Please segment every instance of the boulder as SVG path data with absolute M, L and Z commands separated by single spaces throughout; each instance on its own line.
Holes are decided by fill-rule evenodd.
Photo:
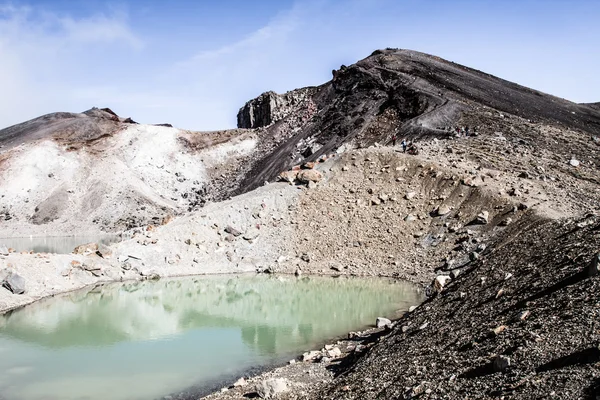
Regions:
M 93 242 L 91 243 L 83 244 L 76 247 L 73 251 L 74 254 L 87 254 L 96 253 L 98 250 L 98 244 Z
M 302 361 L 306 362 L 307 361 L 312 361 L 320 357 L 321 356 L 321 352 L 319 351 L 309 351 L 311 352 L 307 352 L 303 353 L 302 357 Z
M 225 228 L 225 232 L 232 235 L 236 237 L 242 235 L 242 232 L 239 230 L 229 225 Z
M 340 351 L 339 347 L 336 346 L 328 350 L 327 351 L 327 356 L 332 359 L 340 357 L 342 354 L 341 349 Z
M 11 271 L 2 282 L 2 286 L 9 290 L 14 294 L 23 294 L 25 291 L 25 279 L 19 275 Z
M 279 178 L 281 180 L 287 182 L 293 183 L 296 179 L 298 174 L 298 170 L 292 170 L 288 171 L 285 171 L 280 173 Z
M 509 357 L 501 355 L 499 355 L 494 359 L 493 364 L 493 370 L 496 372 L 501 372 L 507 369 L 511 365 L 511 361 Z
M 247 384 L 247 382 L 244 377 L 240 377 L 233 385 L 233 387 L 239 387 L 246 386 Z
M 512 222 L 512 218 L 509 217 L 503 220 L 498 224 L 501 226 L 507 226 Z
M 319 171 L 312 169 L 305 169 L 307 170 L 303 170 L 299 171 L 297 175 L 297 179 L 301 182 L 305 183 L 312 182 L 318 182 L 322 179 L 322 175 Z
M 442 216 L 446 215 L 450 213 L 451 209 L 448 205 L 440 205 L 437 210 L 436 212 L 437 216 Z
M 256 392 L 260 398 L 267 399 L 275 399 L 280 394 L 288 391 L 287 379 L 279 378 L 275 378 L 271 379 L 268 379 L 257 384 L 256 388 Z
M 580 161 L 579 161 L 575 159 L 571 159 L 569 162 L 570 165 L 574 167 L 578 167 L 580 165 Z
M 432 284 L 433 288 L 438 292 L 441 292 L 446 285 L 451 281 L 451 277 L 446 275 L 438 275 L 434 280 Z
M 103 244 L 98 244 L 98 249 L 96 253 L 101 257 L 105 259 L 109 259 L 112 257 L 113 253 L 110 247 L 107 246 Z
M 386 326 L 390 326 L 392 324 L 391 320 L 388 319 L 383 317 L 378 317 L 376 320 L 376 326 L 377 328 L 381 328 Z
M 410 200 L 416 196 L 416 193 L 414 192 L 408 192 L 407 194 L 406 192 L 405 198 L 406 200 Z
M 0 255 L 6 256 L 9 255 L 9 251 L 7 247 L 5 246 L 0 246 Z
M 489 221 L 489 212 L 487 211 L 482 211 L 481 213 L 477 215 L 475 222 L 479 224 L 487 224 Z

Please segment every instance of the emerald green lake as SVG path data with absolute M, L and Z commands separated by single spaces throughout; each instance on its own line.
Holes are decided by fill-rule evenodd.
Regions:
M 43 300 L 0 317 L 0 400 L 154 399 L 183 391 L 191 387 L 207 387 L 223 380 L 234 380 L 249 369 L 289 360 L 304 351 L 321 346 L 325 341 L 373 324 L 377 316 L 395 317 L 423 299 L 414 285 L 386 279 L 365 279 L 252 275 L 208 276 L 112 284 Z

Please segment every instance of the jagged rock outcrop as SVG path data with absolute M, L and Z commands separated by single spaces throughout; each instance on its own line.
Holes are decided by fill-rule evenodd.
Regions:
M 282 119 L 294 114 L 298 114 L 303 108 L 307 108 L 310 95 L 314 88 L 304 88 L 291 91 L 281 95 L 271 91 L 263 93 L 258 97 L 247 102 L 239 111 L 237 117 L 237 122 L 238 128 L 249 129 L 266 127 Z

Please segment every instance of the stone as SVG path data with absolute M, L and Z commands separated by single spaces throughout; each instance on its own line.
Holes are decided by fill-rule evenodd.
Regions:
M 408 310 L 409 313 L 411 313 L 415 311 L 418 307 L 417 305 L 412 305 L 414 306 L 410 306 Z
M 302 170 L 298 173 L 297 178 L 300 182 L 307 183 L 312 181 L 313 182 L 318 182 L 322 180 L 322 175 L 319 171 L 312 169 L 308 169 L 306 170 Z
M 333 358 L 337 358 L 341 356 L 342 354 L 341 350 L 336 346 L 329 350 L 327 350 L 327 353 L 328 357 Z
M 522 193 L 516 188 L 511 188 L 508 193 L 510 196 L 514 196 L 517 197 L 522 195 Z
M 451 212 L 451 208 L 447 205 L 440 205 L 437 210 L 436 213 L 437 216 L 443 216 L 448 214 Z
M 498 335 L 504 331 L 507 327 L 506 325 L 501 325 L 493 329 L 493 333 L 496 335 Z
M 416 220 L 417 219 L 414 215 L 410 214 L 408 214 L 404 219 L 405 222 L 411 222 Z
M 580 165 L 580 161 L 577 160 L 573 158 L 569 162 L 570 165 L 574 167 L 578 167 Z
M 73 251 L 74 254 L 85 254 L 96 253 L 98 250 L 98 244 L 94 243 L 86 243 L 88 244 L 83 244 L 76 247 Z
M 225 232 L 234 236 L 237 237 L 243 234 L 242 233 L 240 230 L 239 230 L 229 225 L 225 228 Z
M 483 211 L 479 214 L 478 214 L 475 221 L 479 224 L 487 224 L 489 219 L 489 212 L 487 211 Z
M 282 181 L 292 183 L 297 179 L 297 176 L 299 171 L 297 170 L 292 170 L 288 171 L 284 171 L 279 174 L 279 179 Z
M 0 255 L 7 256 L 9 255 L 9 251 L 7 247 L 5 246 L 0 246 Z
M 512 218 L 509 217 L 503 220 L 498 224 L 501 226 L 508 226 L 511 222 L 512 224 Z
M 311 181 L 310 180 L 307 184 L 308 189 L 314 189 L 318 186 L 317 185 L 315 182 Z
M 25 291 L 25 279 L 19 275 L 14 272 L 9 272 L 5 279 L 3 281 L 1 285 L 10 291 L 14 294 L 23 294 Z
M 311 351 L 303 353 L 302 357 L 302 361 L 304 362 L 308 361 L 312 361 L 318 358 L 320 358 L 321 354 L 321 352 L 319 351 Z
M 372 197 L 370 200 L 370 204 L 373 205 L 379 205 L 381 204 L 381 200 L 380 199 L 376 197 Z
M 103 244 L 98 244 L 98 249 L 96 253 L 101 257 L 105 259 L 109 259 L 112 257 L 113 253 L 111 248 Z
M 529 317 L 531 313 L 529 310 L 525 310 L 521 312 L 520 312 L 518 316 L 518 319 L 522 321 L 526 320 Z
M 379 328 L 380 328 L 392 325 L 392 321 L 386 318 L 382 317 L 378 317 L 376 320 L 376 327 Z
M 407 194 L 406 192 L 405 198 L 406 200 L 410 200 L 414 198 L 416 195 L 416 193 L 414 192 L 408 192 Z
M 452 279 L 450 276 L 444 275 L 438 275 L 434 280 L 432 284 L 433 288 L 438 292 L 441 292 L 443 289 Z
M 242 387 L 247 385 L 247 382 L 244 377 L 242 377 L 237 380 L 237 381 L 233 383 L 233 387 Z
M 316 163 L 314 162 L 305 162 L 307 163 L 303 164 L 301 168 L 304 169 L 314 169 L 316 165 Z
M 302 275 L 302 270 L 299 268 L 297 268 L 295 272 L 295 276 L 299 276 L 298 277 Z
M 389 196 L 386 194 L 380 194 L 378 198 L 379 198 L 380 201 L 384 203 L 388 201 L 389 200 Z
M 459 270 L 461 269 L 456 269 L 452 271 L 451 270 L 450 275 L 451 279 L 454 280 L 458 277 L 461 271 Z
M 509 357 L 501 355 L 499 355 L 494 359 L 493 364 L 493 370 L 496 372 L 501 372 L 507 369 L 511 365 L 511 361 Z

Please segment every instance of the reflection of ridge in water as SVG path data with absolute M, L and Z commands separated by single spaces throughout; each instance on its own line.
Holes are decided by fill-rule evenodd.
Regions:
M 151 281 L 110 285 L 41 302 L 2 317 L 2 334 L 48 347 L 99 346 L 130 340 L 149 340 L 172 336 L 189 329 L 212 327 L 241 328 L 244 342 L 257 344 L 257 348 L 270 354 L 276 353 L 279 346 L 287 347 L 288 342 L 308 344 L 313 336 L 332 335 L 330 327 L 349 329 L 364 324 L 366 315 L 377 315 L 383 304 L 388 304 L 400 309 L 406 304 L 418 303 L 418 296 L 413 287 L 381 280 L 370 281 L 347 279 L 299 279 L 245 276 L 233 278 L 214 277 L 199 279 Z

